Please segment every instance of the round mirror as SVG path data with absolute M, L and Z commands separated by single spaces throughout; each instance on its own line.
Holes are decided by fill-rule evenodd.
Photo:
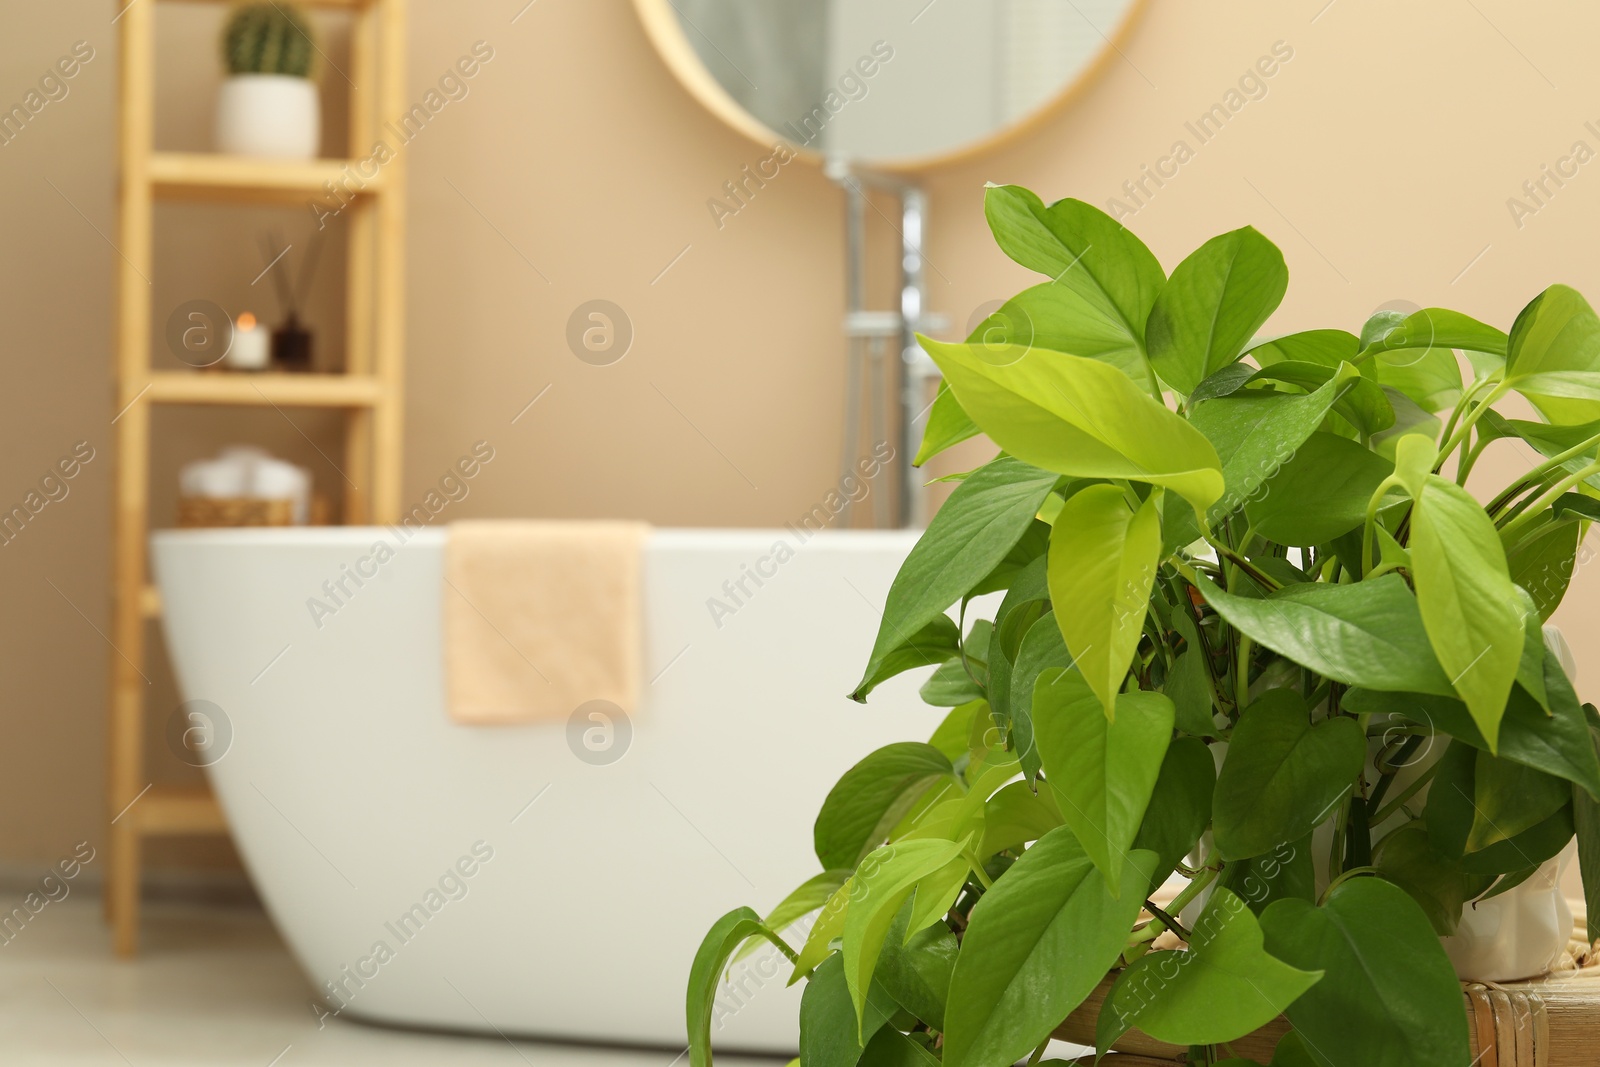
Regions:
M 780 140 L 808 155 L 887 169 L 908 169 L 952 160 L 1015 136 L 1074 95 L 1106 62 L 1115 57 L 1146 0 L 634 0 L 648 34 L 668 64 L 693 95 L 732 126 L 768 147 Z

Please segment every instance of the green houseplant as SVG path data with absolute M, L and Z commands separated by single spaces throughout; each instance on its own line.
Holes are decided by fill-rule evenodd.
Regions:
M 981 431 L 1003 451 L 962 477 L 894 581 L 856 699 L 905 669 L 937 664 L 922 696 L 948 711 L 928 740 L 894 744 L 865 756 L 831 790 L 815 823 L 819 873 L 765 916 L 739 908 L 712 927 L 692 965 L 687 1015 L 694 1067 L 709 1063 L 711 1004 L 720 972 L 747 941 L 774 942 L 807 982 L 800 1013 L 801 1067 L 889 1064 L 1000 1067 L 1041 1052 L 1053 1029 L 1110 978 L 1095 1034 L 1102 1052 L 1131 1028 L 1189 1050 L 1190 1063 L 1239 1063 L 1226 1046 L 1285 1013 L 1293 1029 L 1270 1059 L 1284 1065 L 1465 1067 L 1470 1041 L 1460 985 L 1441 944 L 1470 904 L 1509 890 L 1577 837 L 1592 921 L 1600 917 L 1600 777 L 1594 708 L 1581 705 L 1539 628 L 1564 596 L 1582 531 L 1600 512 L 1600 319 L 1574 289 L 1552 285 L 1503 331 L 1452 310 L 1378 315 L 1356 334 L 1330 328 L 1252 342 L 1287 290 L 1280 252 L 1250 227 L 1209 240 L 1167 275 L 1147 248 L 1119 223 L 1079 200 L 1047 205 L 1020 187 L 990 187 L 985 214 L 1003 252 L 1049 279 L 1018 294 L 962 344 L 921 341 L 945 375 L 917 462 Z M 1516 437 L 1543 459 L 1484 505 L 1462 487 L 1485 447 Z M 1494 406 L 1514 392 L 1533 402 L 1543 421 L 1508 419 Z M 1176 871 L 1188 882 L 1164 908 L 1149 898 Z
M 243 155 L 280 158 L 311 158 L 317 154 L 320 138 L 320 102 L 312 74 L 316 49 L 311 23 L 305 13 L 292 4 L 270 1 L 239 4 L 228 15 L 221 41 L 222 58 L 229 73 L 219 95 L 215 138 L 220 151 Z

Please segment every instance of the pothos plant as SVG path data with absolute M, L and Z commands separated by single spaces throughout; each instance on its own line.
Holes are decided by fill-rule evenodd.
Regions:
M 1285 1013 L 1292 1026 L 1270 1062 L 1348 1067 L 1464 1067 L 1470 1045 L 1462 991 L 1442 944 L 1468 906 L 1513 888 L 1577 836 L 1592 923 L 1600 918 L 1600 773 L 1594 708 L 1582 705 L 1540 630 L 1566 591 L 1583 531 L 1600 513 L 1600 320 L 1576 290 L 1556 284 L 1535 297 L 1505 332 L 1454 310 L 1379 313 L 1355 333 L 1327 328 L 1253 341 L 1287 290 L 1280 250 L 1250 227 L 1212 238 L 1167 274 L 1139 238 L 1099 210 L 1070 198 L 1048 206 L 1021 187 L 990 187 L 985 212 L 1001 250 L 1048 280 L 1016 295 L 961 345 L 921 340 L 945 376 L 917 462 L 982 432 L 1003 451 L 960 481 L 897 574 L 856 700 L 901 671 L 937 665 L 921 695 L 948 712 L 927 741 L 891 744 L 864 757 L 829 792 L 814 827 L 819 872 L 764 917 L 744 907 L 716 922 L 693 962 L 687 1003 L 693 1067 L 708 1065 L 713 999 L 722 970 L 749 940 L 773 942 L 807 983 L 800 1008 L 801 1067 L 1000 1067 L 1041 1054 L 1054 1029 L 1108 980 L 1095 1034 L 1102 1053 L 1131 1028 L 1189 1050 L 1189 1063 L 1223 1063 L 1231 1043 Z M 1464 487 L 1483 451 L 1500 438 L 1519 439 L 1541 459 L 1484 504 Z M 1542 419 L 1509 419 L 1495 407 L 1517 393 Z

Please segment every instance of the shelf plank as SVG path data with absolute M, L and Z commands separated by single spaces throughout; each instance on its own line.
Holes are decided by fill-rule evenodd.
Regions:
M 154 786 L 124 816 L 133 819 L 141 835 L 214 834 L 227 832 L 227 825 L 219 804 L 210 790 L 203 787 Z
M 358 10 L 375 4 L 379 0 L 296 0 L 306 6 L 339 9 L 354 9 Z M 170 2 L 207 3 L 231 3 L 235 0 L 166 0 Z
M 370 195 L 383 190 L 385 175 L 380 168 L 370 179 L 361 173 L 357 162 L 341 159 L 287 160 L 260 159 L 222 154 L 154 152 L 149 156 L 148 173 L 153 194 L 158 198 L 197 200 L 315 202 L 337 206 L 326 187 L 327 183 L 360 195 Z
M 150 374 L 144 383 L 132 383 L 128 388 L 135 393 L 147 388 L 143 395 L 153 403 L 198 404 L 305 406 L 360 408 L 374 406 L 384 398 L 385 386 L 378 378 L 363 375 L 176 371 L 158 371 Z

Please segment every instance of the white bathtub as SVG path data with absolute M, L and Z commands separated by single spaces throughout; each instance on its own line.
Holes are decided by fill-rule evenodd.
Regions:
M 917 673 L 884 685 L 865 709 L 845 699 L 868 655 L 885 593 L 915 534 L 828 531 L 802 544 L 791 531 L 656 531 L 646 546 L 644 616 L 646 690 L 625 756 L 598 766 L 576 756 L 563 726 L 461 727 L 448 720 L 442 701 L 439 606 L 445 531 L 420 530 L 318 626 L 307 603 L 382 540 L 399 545 L 397 534 L 381 527 L 157 532 L 152 541 L 169 642 L 184 697 L 220 706 L 233 740 L 208 772 L 256 888 L 316 990 L 345 1013 L 384 1023 L 682 1047 L 685 981 L 692 954 L 710 921 L 744 902 L 764 911 L 815 870 L 810 824 L 827 789 L 848 766 L 877 745 L 930 733 L 939 715 L 916 700 Z M 782 987 L 787 973 L 766 950 L 734 973 L 739 991 L 725 990 L 716 1041 L 728 1049 L 793 1051 L 799 990 Z M 795 554 L 738 605 L 723 590 L 783 540 Z M 707 601 L 714 596 L 738 610 L 714 623 Z

